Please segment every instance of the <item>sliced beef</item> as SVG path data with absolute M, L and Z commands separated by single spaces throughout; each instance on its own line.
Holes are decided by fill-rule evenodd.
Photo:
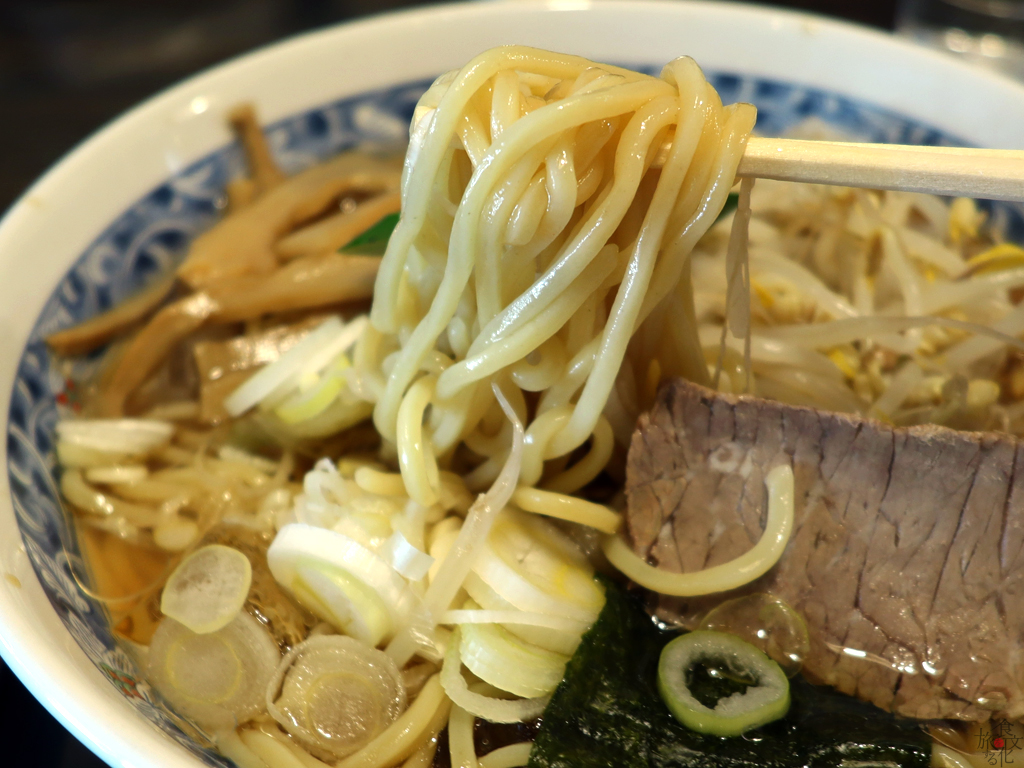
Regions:
M 959 432 L 939 427 L 894 428 L 875 421 L 746 397 L 725 396 L 680 380 L 664 387 L 653 410 L 641 418 L 629 452 L 627 476 L 628 530 L 637 553 L 668 571 L 689 572 L 726 562 L 749 550 L 762 534 L 766 511 L 765 473 L 778 464 L 792 464 L 795 478 L 795 527 L 781 561 L 759 580 L 738 592 L 767 592 L 784 599 L 805 617 L 813 644 L 804 669 L 811 678 L 895 712 L 912 717 L 984 720 L 994 716 L 1016 719 L 1024 715 L 1024 453 L 1021 442 L 1004 435 Z M 691 599 L 660 598 L 659 613 L 690 626 L 723 596 Z

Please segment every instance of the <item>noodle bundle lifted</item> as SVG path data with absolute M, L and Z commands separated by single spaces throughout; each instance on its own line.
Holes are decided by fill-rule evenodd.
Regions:
M 493 434 L 502 417 L 489 382 L 502 381 L 520 419 L 528 423 L 520 484 L 533 487 L 541 480 L 543 461 L 566 456 L 592 438 L 589 455 L 543 484 L 552 491 L 573 492 L 592 480 L 610 459 L 616 422 L 628 432 L 640 408 L 636 381 L 647 382 L 649 359 L 668 361 L 659 373 L 707 381 L 707 368 L 693 329 L 688 253 L 724 206 L 756 112 L 747 104 L 724 106 L 693 60 L 678 58 L 656 78 L 571 57 L 516 46 L 488 51 L 458 71 L 440 77 L 418 103 L 402 182 L 403 211 L 379 270 L 371 319 L 373 326 L 356 353 L 356 364 L 376 402 L 373 422 L 382 436 L 395 444 L 409 496 L 426 505 L 438 498 L 438 456 L 447 462 L 462 442 L 483 460 L 467 477 L 470 487 L 485 487 L 494 480 L 511 446 L 509 430 Z M 528 421 L 527 393 L 538 400 Z M 552 501 L 533 499 L 535 507 L 548 508 Z

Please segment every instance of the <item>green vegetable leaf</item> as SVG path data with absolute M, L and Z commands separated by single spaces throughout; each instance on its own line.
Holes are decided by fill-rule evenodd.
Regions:
M 897 718 L 871 705 L 796 678 L 791 681 L 792 704 L 786 717 L 738 737 L 726 738 L 698 734 L 677 723 L 663 703 L 655 686 L 660 649 L 678 633 L 660 630 L 643 609 L 638 599 L 609 584 L 606 606 L 568 664 L 564 678 L 547 707 L 530 758 L 530 768 L 698 768 L 779 768 L 793 766 L 885 765 L 928 768 L 932 742 L 915 721 Z M 699 682 L 704 689 L 714 684 L 710 674 Z
M 385 216 L 371 227 L 353 239 L 339 250 L 344 253 L 354 252 L 369 255 L 382 255 L 387 245 L 388 241 L 400 218 L 400 213 L 393 213 Z
M 729 193 L 723 207 L 716 219 L 716 223 L 728 215 L 738 207 L 738 193 Z

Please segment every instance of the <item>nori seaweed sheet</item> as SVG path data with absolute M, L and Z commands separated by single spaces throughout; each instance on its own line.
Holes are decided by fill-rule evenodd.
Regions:
M 719 768 L 805 766 L 809 768 L 895 766 L 928 768 L 932 743 L 917 721 L 903 719 L 826 687 L 812 685 L 799 676 L 790 681 L 792 705 L 786 717 L 738 737 L 724 738 L 694 733 L 676 721 L 662 702 L 656 687 L 657 664 L 662 647 L 679 632 L 659 629 L 642 607 L 638 597 L 608 583 L 606 605 L 567 666 L 565 676 L 547 707 L 529 761 L 530 768 L 640 768 Z

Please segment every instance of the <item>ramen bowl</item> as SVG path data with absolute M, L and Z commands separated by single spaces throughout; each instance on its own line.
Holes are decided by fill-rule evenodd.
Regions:
M 242 155 L 226 129 L 225 112 L 241 101 L 256 103 L 278 160 L 287 171 L 297 170 L 358 142 L 403 142 L 416 100 L 433 78 L 494 45 L 517 43 L 563 51 L 656 73 L 664 63 L 682 54 L 693 55 L 726 102 L 751 101 L 759 108 L 758 131 L 778 135 L 807 122 L 865 141 L 1024 148 L 1024 87 L 880 33 L 815 17 L 730 3 L 553 1 L 454 5 L 379 17 L 301 36 L 242 57 L 184 82 L 134 109 L 78 147 L 26 192 L 0 224 L 0 413 L 6 414 L 5 471 L 0 479 L 0 650 L 7 663 L 60 721 L 110 765 L 146 768 L 230 764 L 189 736 L 193 729 L 168 709 L 140 675 L 133 657 L 114 641 L 102 606 L 80 584 L 84 568 L 54 481 L 53 430 L 60 415 L 74 410 L 74 393 L 41 340 L 47 333 L 85 319 L 129 294 L 180 259 L 189 240 L 218 217 L 226 181 L 242 170 Z M 1008 205 L 997 210 L 1002 225 L 1020 233 L 1021 211 Z

